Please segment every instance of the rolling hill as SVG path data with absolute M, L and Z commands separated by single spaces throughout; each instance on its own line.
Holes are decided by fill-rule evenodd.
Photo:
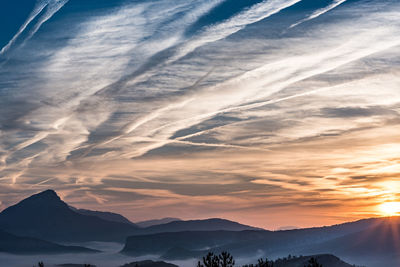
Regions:
M 51 254 L 74 253 L 95 253 L 100 251 L 78 246 L 67 246 L 61 245 L 46 241 L 34 238 L 24 237 L 17 236 L 0 230 L 0 252 L 10 253 L 15 254 Z
M 333 253 L 341 257 L 360 256 L 372 253 L 377 256 L 394 255 L 398 250 L 398 239 L 400 217 L 391 218 L 375 218 L 326 227 L 280 231 L 253 230 L 239 231 L 188 231 L 129 236 L 121 253 L 137 256 L 151 254 L 159 254 L 163 259 L 178 260 L 202 256 L 209 251 L 217 252 L 228 251 L 238 257 L 254 257 L 261 253 L 270 257 L 282 257 L 290 253 L 294 255 L 307 254 Z
M 328 252 L 343 257 L 359 261 L 359 260 L 368 266 L 372 265 L 368 260 L 377 261 L 374 265 L 385 262 L 389 265 L 394 266 L 400 266 L 400 217 L 390 217 L 381 220 L 379 224 L 374 225 L 367 229 L 346 235 L 324 242 L 316 244 L 304 249 L 303 252 L 325 253 Z
M 259 230 L 261 229 L 228 220 L 217 218 L 209 218 L 211 219 L 197 220 L 177 221 L 173 221 L 168 223 L 151 226 L 143 229 L 142 234 L 162 233 L 172 232 L 193 231 L 216 231 L 220 230 L 231 231 Z

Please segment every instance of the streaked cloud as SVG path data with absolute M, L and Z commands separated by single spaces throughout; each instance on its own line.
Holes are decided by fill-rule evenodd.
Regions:
M 312 14 L 305 18 L 291 25 L 290 28 L 296 27 L 297 26 L 307 21 L 317 18 L 322 15 L 332 10 L 342 4 L 346 2 L 348 0 L 333 0 L 333 1 L 331 4 L 324 8 L 316 10 Z
M 47 21 L 59 10 L 69 1 L 67 0 L 38 0 L 33 10 L 27 19 L 23 24 L 18 31 L 8 43 L 0 51 L 0 55 L 5 54 L 17 41 L 31 23 L 33 24 L 29 31 L 22 40 L 21 44 L 23 44 L 31 38 L 32 38 L 34 34 L 38 31 L 43 24 Z M 32 21 L 37 20 L 34 22 Z
M 128 0 L 97 7 L 93 2 L 89 13 L 66 1 L 40 1 L 5 49 L 8 60 L 1 63 L 0 74 L 0 198 L 4 207 L 26 195 L 48 188 L 57 189 L 64 199 L 79 207 L 108 209 L 122 213 L 135 220 L 166 216 L 191 217 L 224 217 L 276 229 L 295 215 L 297 226 L 313 226 L 315 216 L 324 224 L 377 215 L 376 207 L 383 201 L 399 198 L 393 188 L 398 186 L 399 165 L 400 59 L 399 55 L 400 39 L 399 4 L 394 1 L 331 1 L 325 6 L 302 0 L 285 1 L 279 0 L 252 1 L 211 20 L 209 16 L 234 1 L 132 1 Z

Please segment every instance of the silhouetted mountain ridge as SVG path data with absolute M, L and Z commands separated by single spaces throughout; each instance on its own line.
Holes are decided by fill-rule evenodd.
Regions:
M 53 241 L 72 242 L 95 241 L 116 241 L 123 242 L 128 234 L 136 234 L 137 227 L 124 223 L 108 221 L 95 216 L 90 216 L 81 214 L 74 211 L 64 202 L 59 197 L 54 191 L 50 190 L 45 191 L 31 196 L 4 210 L 0 214 L 0 228 L 12 234 L 38 238 Z
M 143 221 L 137 222 L 135 224 L 140 227 L 144 228 L 157 225 L 169 223 L 175 221 L 182 221 L 182 220 L 178 218 L 166 217 L 167 218 L 156 219 Z
M 0 213 L 0 228 L 13 234 L 60 242 L 110 241 L 124 242 L 127 236 L 134 235 L 143 235 L 154 233 L 192 231 L 202 231 L 225 230 L 233 231 L 254 230 L 259 229 L 250 226 L 244 225 L 228 220 L 216 218 L 201 220 L 177 221 L 170 221 L 167 223 L 154 225 L 144 228 L 140 228 L 121 215 L 116 213 L 78 209 L 70 206 L 62 200 L 54 190 L 47 190 L 31 196 L 14 205 L 7 208 Z
M 377 255 L 396 255 L 400 256 L 400 217 L 389 217 L 376 223 L 369 228 L 339 237 L 316 245 L 306 250 L 321 251 L 330 251 L 333 253 L 337 253 L 341 255 L 352 256 L 368 256 L 372 254 Z
M 24 199 L 15 205 L 8 207 L 0 213 L 0 228 L 8 233 L 2 233 L 4 240 L 12 240 L 11 235 L 17 237 L 22 235 L 27 244 L 31 244 L 30 250 L 39 251 L 49 246 L 49 251 L 65 250 L 67 248 L 44 240 L 63 242 L 108 241 L 122 242 L 126 240 L 122 253 L 134 256 L 153 255 L 160 255 L 163 259 L 174 260 L 181 260 L 201 256 L 210 251 L 218 253 L 228 251 L 237 257 L 255 257 L 261 253 L 270 257 L 281 257 L 289 254 L 310 254 L 333 253 L 340 257 L 362 256 L 372 253 L 378 257 L 392 256 L 394 264 L 400 263 L 400 254 L 398 248 L 398 239 L 400 231 L 400 217 L 382 218 L 374 218 L 330 226 L 279 231 L 268 231 L 224 219 L 214 218 L 202 220 L 173 221 L 144 228 L 140 228 L 131 223 L 126 223 L 127 219 L 119 214 L 86 210 L 77 210 L 68 206 L 53 190 L 47 190 Z M 14 248 L 10 244 L 9 251 Z M 7 251 L 7 247 L 3 247 L 3 251 Z
M 198 220 L 174 221 L 163 224 L 151 226 L 143 229 L 142 234 L 163 233 L 171 232 L 194 231 L 216 231 L 220 230 L 229 231 L 234 231 L 257 230 L 262 230 L 262 229 L 246 225 L 241 224 L 236 222 L 224 219 L 218 218 L 212 218 L 208 219 Z
M 333 253 L 340 257 L 369 255 L 372 251 L 376 257 L 394 256 L 394 263 L 400 263 L 400 254 L 398 248 L 398 238 L 400 231 L 400 216 L 391 218 L 376 218 L 361 220 L 354 222 L 331 226 L 283 231 L 250 230 L 244 231 L 191 231 L 149 234 L 145 235 L 137 235 L 128 237 L 122 253 L 135 256 L 154 254 L 162 255 L 162 259 L 179 260 L 202 256 L 209 251 L 218 252 L 227 251 L 238 257 L 255 257 L 260 253 L 273 257 L 282 257 L 289 253 L 296 254 L 306 254 Z
M 121 215 L 116 213 L 100 211 L 96 211 L 84 209 L 78 209 L 71 206 L 69 207 L 74 211 L 83 215 L 94 216 L 98 217 L 104 220 L 114 222 L 124 223 L 136 226 L 138 226 L 125 217 Z

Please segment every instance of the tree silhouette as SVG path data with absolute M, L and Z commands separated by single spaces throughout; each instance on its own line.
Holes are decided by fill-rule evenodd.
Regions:
M 308 265 L 304 265 L 304 267 L 323 267 L 322 265 L 318 263 L 316 259 L 313 257 L 309 260 Z
M 44 267 L 44 263 L 43 262 L 39 262 L 38 265 L 40 267 Z
M 232 255 L 228 252 L 225 251 L 218 255 L 214 255 L 211 251 L 206 256 L 202 258 L 202 261 L 198 261 L 197 266 L 198 267 L 234 267 L 235 265 L 235 261 Z M 266 257 L 264 261 L 264 259 L 258 259 L 258 262 L 255 264 L 245 265 L 241 267 L 273 267 L 275 262 L 271 261 L 269 261 Z M 322 266 L 318 266 L 316 267 L 320 267 Z
M 199 260 L 197 266 L 198 267 L 220 267 L 220 262 L 219 257 L 215 255 L 211 252 L 209 252 L 206 256 L 202 258 L 202 264 Z
M 235 264 L 235 260 L 234 260 L 232 255 L 229 253 L 225 251 L 218 256 L 220 265 L 222 267 L 233 267 Z
M 261 258 L 262 259 L 258 259 L 258 264 L 257 262 L 256 267 L 273 267 L 273 262 L 268 261 L 267 257 L 265 260 L 265 261 Z

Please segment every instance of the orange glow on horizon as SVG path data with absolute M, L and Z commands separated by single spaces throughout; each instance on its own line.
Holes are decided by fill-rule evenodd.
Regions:
M 381 204 L 379 207 L 380 212 L 385 216 L 396 216 L 400 215 L 400 202 L 388 202 Z

